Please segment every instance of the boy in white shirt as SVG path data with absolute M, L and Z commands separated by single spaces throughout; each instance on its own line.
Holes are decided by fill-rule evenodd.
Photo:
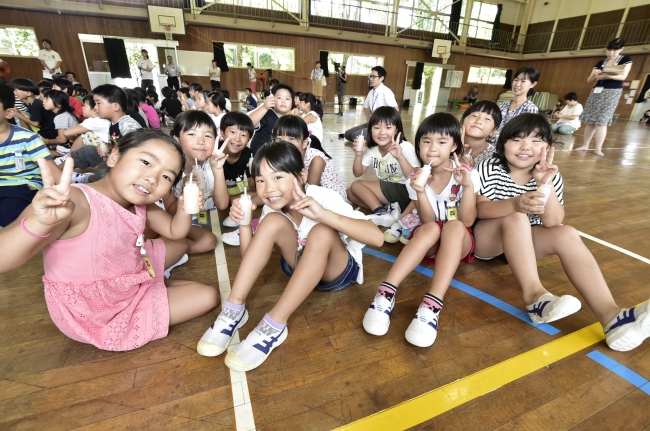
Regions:
M 141 72 L 141 88 L 146 91 L 148 87 L 154 84 L 154 79 L 153 72 L 154 66 L 149 58 L 147 49 L 142 49 L 141 52 L 142 58 L 137 61 L 137 66 Z
M 42 39 L 42 45 L 43 49 L 39 51 L 38 59 L 39 59 L 43 67 L 43 78 L 51 79 L 53 74 L 57 73 L 61 73 L 61 68 L 62 60 L 58 52 L 52 50 L 52 42 L 48 39 Z
M 565 95 L 566 106 L 559 112 L 555 112 L 552 117 L 559 119 L 556 123 L 552 125 L 552 131 L 559 134 L 570 135 L 580 128 L 581 124 L 579 117 L 583 110 L 583 106 L 578 101 L 577 93 L 572 92 Z
M 76 137 L 70 150 L 73 151 L 86 145 L 98 146 L 102 143 L 109 143 L 109 136 L 110 121 L 105 119 L 99 118 L 95 108 L 95 102 L 92 94 L 84 97 L 83 115 L 86 119 L 79 125 L 65 130 L 63 134 L 70 139 Z

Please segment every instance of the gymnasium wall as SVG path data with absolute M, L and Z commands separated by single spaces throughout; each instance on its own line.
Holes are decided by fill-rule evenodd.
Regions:
M 383 55 L 388 73 L 386 85 L 394 91 L 398 102 L 402 100 L 406 72 L 405 61 L 439 62 L 431 58 L 429 51 L 366 43 L 362 41 L 342 41 L 309 37 L 195 26 L 187 26 L 187 36 L 175 37 L 179 42 L 179 49 L 210 52 L 212 40 L 243 43 L 295 47 L 296 72 L 274 72 L 276 77 L 299 91 L 311 91 L 311 84 L 308 77 L 320 49 L 343 52 Z M 162 38 L 162 35 L 150 35 L 148 22 L 141 21 L 70 15 L 64 15 L 2 8 L 3 24 L 34 27 L 38 38 L 48 38 L 53 41 L 55 50 L 61 54 L 64 60 L 64 68 L 76 71 L 80 83 L 89 89 L 89 83 L 77 33 L 131 37 Z M 453 53 L 448 62 L 464 72 L 463 87 L 450 90 L 450 99 L 460 99 L 467 95 L 473 85 L 465 82 L 471 65 L 516 69 L 526 65 L 537 67 L 542 72 L 538 90 L 556 93 L 561 97 L 571 91 L 575 91 L 584 104 L 591 88 L 585 81 L 594 65 L 602 57 L 519 61 Z M 13 68 L 10 77 L 26 77 L 37 82 L 42 78 L 39 60 L 23 58 L 7 58 Z M 229 89 L 234 96 L 236 90 L 243 90 L 248 84 L 245 69 L 231 67 L 231 71 L 222 75 L 222 88 Z M 634 64 L 628 80 L 645 78 L 645 71 L 650 70 L 650 59 L 648 55 L 633 55 Z M 350 76 L 346 94 L 367 94 L 367 78 L 363 76 Z M 506 90 L 497 85 L 480 85 L 480 99 L 495 100 Z M 622 118 L 629 118 L 633 105 L 626 105 L 622 100 L 616 111 Z M 191 81 L 199 82 L 209 89 L 209 81 L 207 77 L 186 77 Z M 335 92 L 332 88 L 328 101 L 332 101 Z M 359 39 L 365 39 L 366 35 L 359 35 Z

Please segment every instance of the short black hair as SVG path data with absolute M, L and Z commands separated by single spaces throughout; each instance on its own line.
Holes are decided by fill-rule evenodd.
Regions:
M 499 160 L 498 163 L 508 171 L 508 166 L 505 154 L 505 145 L 508 140 L 516 138 L 521 138 L 526 137 L 534 133 L 541 139 L 549 145 L 553 144 L 553 134 L 550 122 L 544 115 L 532 113 L 523 113 L 509 120 L 501 131 L 497 140 L 494 156 Z
M 74 78 L 76 78 L 76 74 L 72 71 L 67 71 L 63 74 L 67 76 L 69 74 L 73 75 Z
M 121 88 L 115 85 L 111 84 L 104 84 L 98 86 L 93 89 L 92 94 L 101 97 L 105 99 L 110 103 L 118 103 L 122 111 L 126 111 L 127 107 L 127 96 L 125 91 Z
M 10 85 L 13 89 L 17 89 L 23 91 L 31 92 L 34 95 L 38 95 L 40 92 L 38 86 L 32 81 L 26 78 L 15 78 L 11 80 Z
M 2 109 L 7 110 L 15 107 L 15 96 L 13 90 L 9 85 L 4 83 L 0 83 L 0 104 L 2 105 Z M 7 121 L 3 117 L 0 121 Z
M 52 41 L 46 38 L 44 38 L 40 40 L 42 41 L 40 42 L 46 42 L 51 46 L 53 46 L 52 42 L 50 42 Z
M 269 87 L 273 87 L 281 83 L 280 82 L 278 79 L 274 78 L 270 80 L 269 81 L 268 83 Z
M 143 48 L 142 50 L 141 48 L 141 53 L 143 53 L 143 52 L 148 54 L 148 51 L 147 50 Z
M 242 112 L 235 111 L 226 113 L 222 118 L 220 125 L 220 130 L 225 131 L 228 127 L 232 126 L 236 126 L 238 129 L 247 133 L 249 137 L 249 139 L 252 138 L 254 131 L 254 126 L 252 121 L 248 115 Z
M 576 93 L 575 92 L 571 92 L 567 94 L 564 97 L 565 100 L 576 101 L 578 100 L 578 97 Z
M 299 97 L 299 101 L 309 103 L 311 110 L 314 111 L 322 120 L 323 114 L 323 105 L 321 101 L 317 99 L 313 93 L 302 93 Z
M 166 86 L 161 89 L 162 96 L 166 99 L 176 99 L 178 98 L 177 93 L 173 88 Z
M 460 125 L 457 119 L 451 114 L 444 112 L 438 112 L 426 117 L 417 129 L 415 139 L 415 153 L 420 163 L 423 163 L 420 152 L 420 140 L 425 136 L 429 134 L 438 134 L 442 136 L 448 136 L 452 138 L 456 146 L 455 153 L 459 158 L 462 157 L 463 151 L 463 144 L 461 137 Z
M 303 159 L 301 153 L 295 145 L 284 141 L 279 141 L 275 142 L 270 142 L 262 146 L 257 152 L 254 157 L 251 169 L 251 173 L 253 178 L 260 175 L 261 162 L 265 161 L 273 169 L 278 172 L 286 172 L 292 175 L 298 179 L 299 183 L 303 181 L 301 175 L 305 168 Z
M 68 94 L 62 91 L 58 90 L 51 89 L 44 92 L 44 97 L 51 99 L 55 107 L 59 108 L 57 115 L 64 112 L 68 112 L 72 113 L 74 110 L 69 103 L 70 98 Z
M 224 89 L 220 89 L 220 90 L 226 99 L 229 99 L 230 97 L 230 92 L 228 90 Z
M 189 88 L 185 87 L 180 87 L 178 91 L 184 94 L 184 95 L 189 97 Z M 165 87 L 168 88 L 170 87 Z M 163 94 L 164 96 L 164 93 Z
M 248 87 L 246 89 L 245 87 L 245 92 L 246 90 L 252 93 L 252 89 Z
M 474 112 L 483 112 L 491 116 L 493 120 L 495 130 L 499 130 L 498 129 L 502 121 L 502 114 L 500 109 L 498 105 L 494 102 L 486 100 L 482 100 L 476 102 L 469 107 L 462 115 L 460 120 L 461 124 L 467 116 Z
M 88 94 L 83 97 L 83 104 L 88 103 L 91 109 L 93 109 L 95 108 L 95 104 L 93 95 L 92 94 Z
M 619 37 L 612 40 L 611 40 L 607 46 L 607 50 L 618 50 L 623 48 L 625 44 L 625 39 Z
M 215 106 L 219 107 L 222 111 L 226 112 L 226 99 L 221 91 L 213 91 L 208 94 L 208 98 L 214 106 Z
M 156 103 L 159 100 L 158 95 L 155 91 L 147 91 L 146 93 L 146 97 L 152 97 Z
M 188 86 L 190 85 L 189 81 L 185 80 L 183 80 L 182 79 L 181 84 L 187 84 Z
M 37 85 L 38 88 L 41 89 L 51 88 L 52 86 L 52 84 L 51 80 L 50 80 L 45 79 L 38 82 Z
M 193 91 L 199 91 L 199 92 L 203 90 L 202 84 L 194 82 L 189 85 L 189 89 Z
M 57 85 L 61 90 L 66 92 L 69 96 L 72 96 L 74 89 L 72 82 L 67 79 L 63 78 L 57 78 L 52 80 L 53 84 L 53 85 Z
M 540 75 L 540 71 L 534 67 L 526 66 L 516 71 L 517 72 L 511 76 L 513 76 L 513 80 L 521 75 L 523 75 L 533 83 L 538 82 Z M 535 88 L 530 88 L 527 94 L 528 97 L 531 97 L 535 92 Z
M 249 63 L 248 61 L 247 66 L 251 66 L 252 68 L 252 65 L 250 61 Z
M 286 84 L 279 84 L 275 86 L 274 86 L 270 93 L 275 96 L 278 91 L 283 89 L 286 90 L 290 93 L 292 101 L 292 108 L 294 108 L 295 102 L 295 93 L 293 89 L 293 88 Z
M 180 140 L 181 134 L 202 125 L 205 125 L 209 127 L 216 137 L 217 132 L 215 124 L 209 114 L 203 111 L 195 110 L 189 110 L 183 112 L 177 116 L 171 129 L 170 135 Z
M 372 71 L 376 71 L 378 75 L 380 78 L 383 77 L 385 78 L 387 75 L 387 71 L 381 66 L 376 66 L 371 69 Z
M 314 134 L 310 135 L 307 125 L 301 117 L 292 115 L 286 115 L 279 118 L 274 125 L 272 133 L 274 139 L 278 136 L 286 136 L 303 141 L 306 139 L 310 139 L 309 148 L 318 150 L 324 153 L 324 155 L 330 159 L 333 159 L 324 149 L 319 139 Z

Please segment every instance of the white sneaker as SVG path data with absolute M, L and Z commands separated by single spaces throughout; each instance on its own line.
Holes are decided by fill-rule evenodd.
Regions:
M 401 212 L 401 208 L 398 202 L 395 202 L 390 205 L 390 211 L 391 215 L 395 218 L 396 222 L 400 220 L 402 216 Z
M 401 235 L 402 229 L 400 224 L 396 222 L 391 226 L 388 230 L 384 231 L 384 241 L 387 243 L 391 243 L 391 244 L 399 242 L 399 239 Z
M 189 259 L 188 254 L 184 254 L 181 258 L 180 260 L 170 267 L 165 270 L 164 274 L 165 278 L 169 278 L 171 274 L 171 272 L 174 268 L 182 265 L 188 262 Z
M 94 173 L 85 173 L 81 174 L 79 173 L 73 172 L 72 177 L 71 179 L 72 183 L 88 183 L 91 176 L 94 176 Z
M 225 359 L 225 363 L 230 369 L 243 372 L 251 370 L 260 366 L 268 357 L 272 351 L 286 340 L 288 333 L 286 325 L 283 329 L 279 330 L 269 325 L 266 321 L 262 320 L 252 332 L 248 335 L 246 339 L 232 349 L 227 355 Z
M 365 331 L 373 335 L 382 336 L 386 334 L 390 325 L 390 314 L 395 304 L 395 295 L 385 291 L 381 293 L 378 292 L 366 313 L 364 314 L 363 325 Z
M 223 226 L 228 227 L 237 227 L 240 225 L 237 223 L 233 221 L 230 216 L 226 216 L 228 217 L 222 222 Z
M 413 345 L 420 347 L 430 347 L 434 342 L 437 336 L 438 318 L 439 320 L 440 311 L 436 312 L 427 307 L 419 307 L 415 316 L 405 333 L 406 340 Z
M 607 324 L 604 329 L 607 344 L 611 349 L 619 351 L 628 351 L 633 349 L 640 345 L 646 338 L 650 337 L 650 301 L 646 301 L 642 305 L 628 309 L 624 309 Z
M 245 324 L 248 319 L 248 313 L 245 307 L 240 311 L 228 307 L 224 305 L 221 312 L 215 321 L 201 338 L 197 345 L 197 353 L 203 356 L 212 357 L 220 355 L 227 349 L 231 342 L 235 331 Z
M 368 219 L 372 221 L 375 225 L 379 226 L 388 227 L 392 226 L 397 220 L 392 214 L 395 209 L 392 203 L 384 206 L 379 209 L 373 214 L 368 216 Z
M 70 152 L 71 151 L 68 147 L 60 145 L 57 145 L 56 147 L 56 151 L 62 154 L 66 154 Z
M 240 238 L 239 229 L 236 230 L 231 232 L 223 233 L 221 236 L 222 241 L 226 244 L 233 246 L 239 246 L 240 244 Z
M 579 300 L 573 296 L 567 295 L 559 297 L 550 293 L 546 293 L 539 298 L 535 303 L 527 306 L 527 310 L 532 321 L 537 324 L 544 323 L 549 323 L 558 320 L 574 313 L 580 310 L 581 304 Z

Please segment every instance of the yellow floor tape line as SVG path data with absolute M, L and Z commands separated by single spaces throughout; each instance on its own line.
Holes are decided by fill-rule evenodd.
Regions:
M 338 430 L 357 431 L 404 430 L 422 423 L 452 409 L 488 393 L 599 342 L 605 339 L 601 323 L 596 323 L 589 326 L 478 372 L 392 407 L 338 428 Z

